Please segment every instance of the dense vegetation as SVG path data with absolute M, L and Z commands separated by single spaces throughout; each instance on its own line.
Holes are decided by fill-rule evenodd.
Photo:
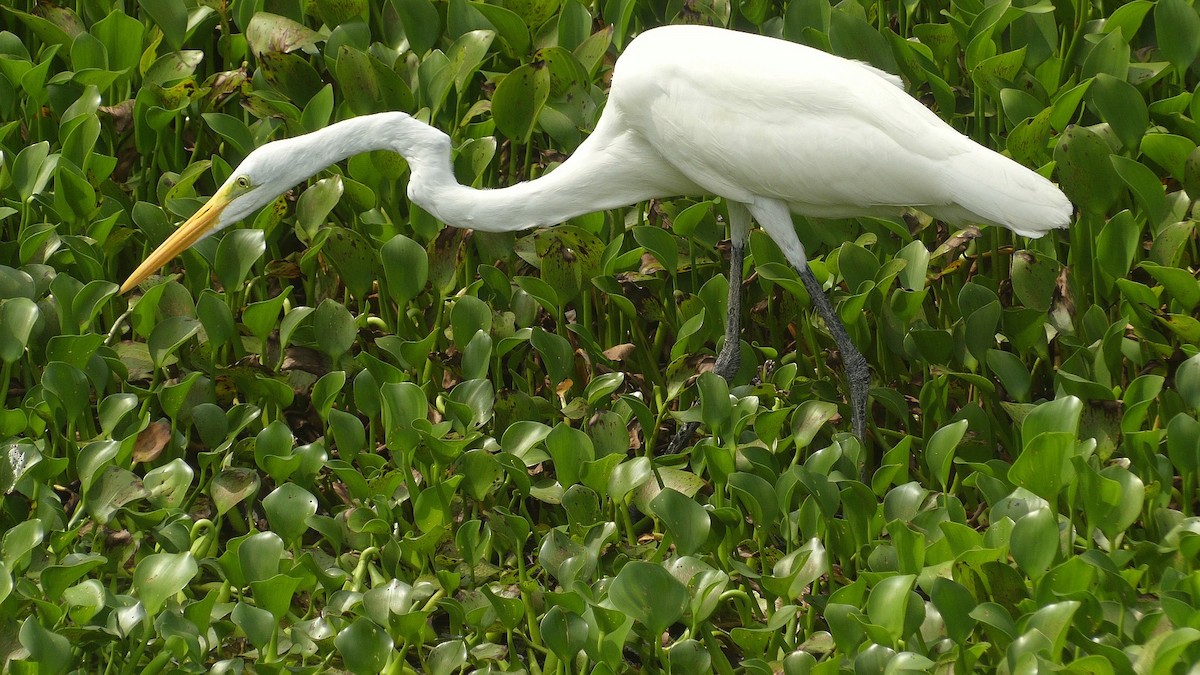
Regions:
M 972 672 L 1183 673 L 1200 660 L 1200 520 L 1195 516 L 1200 465 L 1200 285 L 1192 195 L 1200 195 L 1200 96 L 1195 96 L 1200 15 L 1186 0 L 1094 5 L 1082 0 L 916 2 L 552 0 L 185 0 L 14 1 L 0 7 L 0 387 L 0 658 L 10 672 L 463 671 Z M 850 437 L 839 358 L 804 289 L 767 236 L 753 235 L 742 371 L 731 387 L 708 372 L 725 313 L 727 238 L 720 200 L 669 200 L 581 218 L 557 229 L 506 237 L 447 229 L 405 201 L 406 164 L 387 152 L 353 158 L 263 210 L 249 226 L 204 241 L 128 296 L 116 285 L 258 145 L 368 111 L 409 110 L 454 136 L 458 177 L 475 186 L 504 185 L 543 173 L 575 148 L 597 119 L 614 57 L 644 27 L 698 21 L 780 36 L 886 68 L 954 127 L 1059 181 L 1079 210 L 1073 228 L 1033 242 L 996 228 L 956 230 L 926 218 L 795 223 L 875 377 L 867 443 Z M 658 454 L 682 419 L 702 421 L 702 437 L 682 456 Z

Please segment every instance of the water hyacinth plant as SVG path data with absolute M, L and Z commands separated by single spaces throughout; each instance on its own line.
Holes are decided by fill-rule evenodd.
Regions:
M 1116 6 L 1053 2 L 642 2 L 638 0 L 242 0 L 15 2 L 0 7 L 0 387 L 0 657 L 10 672 L 474 672 L 885 672 L 973 671 L 1184 672 L 1200 659 L 1200 355 L 1200 286 L 1192 195 L 1200 195 L 1200 99 L 1196 98 L 1200 13 L 1186 0 L 1137 0 Z M 613 61 L 637 33 L 665 23 L 702 23 L 786 38 L 887 70 L 952 127 L 1056 181 L 1078 209 L 1071 229 L 1028 241 L 999 228 L 955 229 L 921 214 L 837 223 L 794 219 L 818 277 L 873 371 L 867 440 L 849 436 L 839 353 L 795 272 L 765 233 L 750 234 L 741 369 L 730 385 L 710 371 L 726 315 L 729 205 L 716 198 L 677 199 L 584 216 L 551 230 L 502 235 L 449 229 L 405 198 L 409 169 L 398 155 L 376 151 L 338 164 L 261 210 L 248 225 L 204 240 L 132 294 L 119 295 L 117 283 L 203 203 L 254 147 L 376 111 L 405 110 L 451 135 L 456 178 L 476 188 L 508 185 L 549 172 L 591 132 L 604 105 Z M 699 421 L 699 440 L 681 454 L 660 454 L 677 427 Z

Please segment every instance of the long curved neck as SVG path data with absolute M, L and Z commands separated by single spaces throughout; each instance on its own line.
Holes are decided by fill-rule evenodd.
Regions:
M 647 200 L 693 191 L 682 187 L 679 180 L 669 181 L 675 171 L 670 167 L 644 158 L 631 134 L 611 137 L 599 130 L 581 145 L 574 154 L 553 170 L 535 179 L 503 188 L 475 189 L 459 184 L 453 175 L 449 155 L 414 163 L 408 193 L 411 200 L 449 225 L 485 231 L 502 232 L 557 225 L 579 215 L 621 207 Z
M 405 157 L 412 171 L 407 193 L 411 200 L 447 224 L 458 227 L 501 232 L 558 224 L 578 215 L 625 206 L 652 198 L 694 193 L 699 190 L 641 140 L 634 130 L 623 129 L 609 117 L 602 118 L 597 128 L 568 160 L 540 178 L 504 188 L 478 190 L 459 184 L 452 171 L 450 139 L 441 132 L 402 113 L 381 113 L 350 119 L 292 141 L 311 143 L 310 152 L 299 154 L 303 157 L 321 157 L 326 165 L 359 153 L 383 149 L 396 151 Z

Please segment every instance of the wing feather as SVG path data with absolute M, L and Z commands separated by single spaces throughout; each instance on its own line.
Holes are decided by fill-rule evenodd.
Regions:
M 1033 187 L 1045 189 L 1032 199 L 1045 201 L 1053 186 L 1028 170 L 962 136 L 897 86 L 898 78 L 863 63 L 839 58 L 801 45 L 734 32 L 692 27 L 671 27 L 652 30 L 632 42 L 618 65 L 609 102 L 655 151 L 706 191 L 750 204 L 758 196 L 785 201 L 801 214 L 835 217 L 884 212 L 903 206 L 926 207 L 959 206 L 982 222 L 1013 226 L 996 218 L 997 208 L 1010 197 L 993 186 L 963 186 L 963 181 L 985 181 L 992 175 L 1011 183 L 1014 194 Z M 973 203 L 960 203 L 959 197 L 987 201 L 985 212 L 975 210 Z M 1061 218 L 1065 198 L 1052 206 Z

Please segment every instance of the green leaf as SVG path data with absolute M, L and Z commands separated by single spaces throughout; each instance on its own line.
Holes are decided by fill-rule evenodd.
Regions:
M 556 478 L 562 486 L 567 487 L 580 482 L 580 473 L 585 462 L 592 462 L 595 458 L 591 440 L 583 431 L 577 430 L 560 423 L 553 428 L 545 440 L 546 449 L 553 460 Z
M 291 483 L 285 483 L 273 491 L 263 499 L 263 507 L 273 530 L 279 533 L 285 540 L 292 541 L 298 540 L 308 529 L 307 519 L 316 513 L 318 505 L 316 497 L 301 487 Z
M 27 616 L 20 626 L 19 637 L 20 644 L 29 652 L 29 659 L 38 664 L 37 673 L 66 673 L 73 658 L 70 639 L 45 628 L 38 622 L 37 616 Z
M 343 388 L 347 377 L 345 371 L 332 371 L 324 375 L 314 384 L 311 395 L 313 406 L 319 417 L 323 419 L 327 418 L 337 396 Z
M 1014 559 L 1022 571 L 1036 579 L 1046 572 L 1056 557 L 1059 545 L 1058 524 L 1054 513 L 1049 508 L 1038 508 L 1017 520 L 1012 532 L 1010 543 L 1011 551 Z
M 1018 402 L 1027 402 L 1032 382 L 1031 376 L 1024 364 L 1017 356 L 1009 352 L 993 349 L 988 349 L 986 360 L 989 369 L 993 372 L 1009 395 Z
M 696 673 L 711 672 L 711 665 L 712 659 L 706 646 L 702 643 L 694 639 L 676 641 L 668 650 L 668 660 L 671 672 Z
M 827 422 L 838 415 L 837 405 L 826 401 L 806 400 L 798 406 L 792 418 L 792 425 L 791 429 L 796 448 L 804 448 L 809 446 L 820 430 Z
M 1103 32 L 1108 33 L 1120 29 L 1124 36 L 1132 36 L 1136 35 L 1146 15 L 1156 4 L 1143 0 L 1134 0 L 1115 9 L 1104 22 Z
M 634 561 L 626 564 L 608 586 L 609 599 L 616 608 L 647 627 L 651 635 L 658 635 L 682 616 L 688 602 L 688 591 L 668 572 L 658 565 L 646 562 Z
M 907 634 L 905 630 L 911 593 L 916 577 L 912 575 L 898 575 L 889 577 L 881 581 L 871 590 L 866 603 L 867 615 L 872 623 L 881 627 L 896 641 Z
M 604 246 L 598 237 L 582 229 L 570 226 L 563 226 L 534 233 L 535 248 L 539 258 L 542 279 L 555 288 L 559 302 L 566 303 L 572 301 L 597 273 Z
M 297 229 L 311 242 L 316 235 L 318 230 L 325 226 L 327 218 L 339 201 L 344 191 L 344 184 L 341 176 L 331 176 L 317 181 L 303 191 L 297 201 L 296 209 Z
M 697 381 L 700 397 L 701 418 L 705 426 L 709 428 L 715 435 L 721 435 L 729 426 L 732 422 L 733 409 L 728 390 L 728 386 L 724 379 L 712 372 L 702 373 Z
M 331 28 L 346 22 L 367 14 L 368 8 L 367 0 L 316 0 L 316 6 L 317 10 L 323 21 Z
M 360 420 L 352 414 L 338 409 L 330 409 L 328 415 L 329 426 L 340 457 L 349 461 L 366 448 L 366 435 L 365 428 Z
M 1013 463 L 1008 472 L 1008 480 L 1047 500 L 1053 500 L 1059 491 L 1074 480 L 1075 474 L 1070 458 L 1075 455 L 1076 445 L 1074 434 L 1061 432 L 1046 432 L 1035 436 L 1026 443 L 1021 455 Z
M 577 614 L 563 610 L 561 606 L 553 606 L 543 617 L 540 623 L 540 628 L 542 635 L 550 649 L 561 659 L 566 662 L 570 662 L 584 647 L 588 633 L 588 626 L 586 621 Z
M 234 317 L 225 300 L 218 294 L 210 289 L 205 289 L 197 300 L 196 313 L 203 327 L 210 345 L 219 346 L 227 343 L 233 339 L 237 333 Z
M 459 424 L 464 432 L 478 428 L 485 424 L 491 419 L 494 412 L 496 403 L 494 385 L 490 380 L 482 379 L 462 381 L 451 391 L 447 401 L 447 415 Z M 456 410 L 449 404 L 457 404 L 462 407 Z M 458 410 L 462 411 L 465 415 L 460 414 Z
M 370 56 L 364 52 L 342 44 L 338 50 L 336 65 L 336 79 L 341 88 L 346 101 L 358 116 L 382 111 L 382 91 L 378 75 L 373 66 Z M 302 229 L 309 236 L 313 235 L 312 223 L 308 222 L 306 227 Z
M 1084 61 L 1081 73 L 1083 79 L 1094 77 L 1098 74 L 1105 73 L 1120 79 L 1125 79 L 1128 73 L 1130 61 L 1130 49 L 1121 31 L 1114 31 L 1106 35 L 1093 44 Z
M 245 634 L 249 642 L 256 647 L 263 648 L 269 643 L 275 631 L 276 623 L 272 614 L 268 611 L 248 604 L 244 602 L 238 602 L 230 613 L 230 618 Z
M 863 19 L 848 12 L 835 11 L 830 15 L 829 40 L 833 52 L 840 56 L 869 63 L 874 66 L 888 72 L 897 72 L 898 68 L 891 48 L 886 38 Z
M 1092 101 L 1100 113 L 1101 117 L 1108 123 L 1127 150 L 1135 153 L 1149 124 L 1149 114 L 1145 103 L 1140 92 L 1126 81 L 1101 72 L 1097 75 L 1090 89 Z
M 422 490 L 414 502 L 413 510 L 414 514 L 414 522 L 421 531 L 428 533 L 436 532 L 450 522 L 453 517 L 451 510 L 451 499 L 458 485 L 463 479 L 462 475 L 452 477 L 444 482 L 430 486 Z
M 1140 241 L 1141 229 L 1129 210 L 1122 210 L 1105 223 L 1098 238 L 1096 250 L 1098 269 L 1102 274 L 1112 279 L 1121 279 L 1129 272 Z
M 1025 625 L 1027 630 L 1036 630 L 1048 639 L 1051 644 L 1051 654 L 1056 656 L 1061 653 L 1065 645 L 1074 614 L 1081 606 L 1081 602 L 1072 600 L 1053 603 L 1041 607 L 1030 615 Z
M 976 620 L 971 616 L 978 603 L 966 587 L 950 579 L 939 577 L 934 581 L 930 597 L 933 604 L 942 616 L 949 637 L 961 645 L 970 637 Z
M 1184 0 L 1157 0 L 1154 12 L 1155 32 L 1158 39 L 1158 46 L 1162 53 L 1181 74 L 1185 74 L 1200 53 L 1200 18 L 1195 7 Z
M 414 240 L 401 234 L 397 234 L 387 241 L 380 250 L 388 291 L 393 302 L 402 308 L 423 291 L 428 280 L 428 257 L 424 248 Z
M 335 364 L 353 345 L 357 336 L 357 330 L 354 318 L 346 307 L 335 301 L 326 298 L 312 313 L 310 317 L 318 348 L 329 356 Z
M 255 13 L 246 26 L 244 35 L 253 53 L 257 55 L 270 52 L 287 53 L 305 47 L 310 47 L 322 39 L 318 33 L 291 19 L 276 14 L 260 11 Z
M 451 330 L 455 345 L 460 349 L 464 349 L 474 338 L 477 332 L 482 331 L 486 334 L 492 330 L 492 309 L 478 297 L 466 295 L 457 299 L 451 308 L 450 315 Z
M 469 6 L 479 12 L 495 29 L 512 51 L 519 55 L 525 54 L 530 49 L 530 31 L 525 22 L 515 13 L 501 6 L 483 2 L 470 2 Z
M 621 503 L 630 492 L 653 478 L 652 468 L 646 458 L 640 457 L 621 462 L 613 467 L 608 477 L 606 488 L 606 494 L 617 503 Z M 585 469 L 585 481 L 589 480 L 590 477 Z M 613 463 L 610 459 L 609 466 Z M 621 460 L 618 456 L 615 460 Z
M 1189 196 L 1200 195 L 1200 145 L 1189 154 L 1184 166 L 1184 174 L 1182 181 L 1184 188 Z
M 57 157 L 51 157 L 49 153 L 50 143 L 43 141 L 28 145 L 18 153 L 12 165 L 11 174 L 12 185 L 15 187 L 22 202 L 28 201 L 32 196 L 41 192 L 53 174 L 53 170 L 57 162 Z
M 535 327 L 531 335 L 530 342 L 540 355 L 547 372 L 552 382 L 556 387 L 562 384 L 571 382 L 575 374 L 575 354 L 569 342 L 562 337 Z
M 1149 133 L 1142 139 L 1141 151 L 1178 180 L 1184 180 L 1187 174 L 1186 165 L 1188 158 L 1197 146 L 1196 142 L 1181 136 L 1164 133 Z
M 183 503 L 192 484 L 195 473 L 192 468 L 181 459 L 177 458 L 170 462 L 147 472 L 142 482 L 148 493 L 147 498 L 154 505 L 163 508 L 177 508 Z
M 74 425 L 89 407 L 91 392 L 86 374 L 82 370 L 64 362 L 52 361 L 44 369 L 42 380 L 46 402 L 55 410 L 62 410 L 65 423 Z
M 4 533 L 0 539 L 3 561 L 8 569 L 24 569 L 30 563 L 31 555 L 35 548 L 41 545 L 46 535 L 45 529 L 40 521 L 34 520 L 27 520 L 14 526 Z
M 1176 267 L 1170 267 L 1159 265 L 1149 262 L 1143 262 L 1138 266 L 1145 270 L 1186 310 L 1190 311 L 1200 304 L 1200 282 L 1186 270 Z
M 229 291 L 240 288 L 250 270 L 258 259 L 262 257 L 265 251 L 265 236 L 262 231 L 255 229 L 243 229 L 233 231 L 224 236 L 218 244 L 214 264 L 214 270 L 223 288 Z
M 492 112 L 497 128 L 515 142 L 524 144 L 528 142 L 539 113 L 549 96 L 550 86 L 549 74 L 545 69 L 537 68 L 530 64 L 526 64 L 510 72 L 497 86 L 492 99 Z
M 37 305 L 30 299 L 23 297 L 13 297 L 7 300 L 0 300 L 0 360 L 7 364 L 14 363 L 23 356 L 34 327 L 40 315 Z M 0 381 L 0 386 L 7 387 L 8 383 Z
M 667 231 L 660 228 L 648 226 L 642 226 L 633 228 L 633 235 L 638 244 L 643 246 L 655 256 L 669 274 L 674 275 L 679 269 L 677 240 Z
M 464 91 L 474 75 L 478 70 L 495 37 L 495 32 L 487 30 L 473 30 L 459 36 L 447 52 L 454 74 L 454 81 L 455 89 L 460 93 Z
M 524 276 L 513 278 L 519 288 L 531 296 L 549 312 L 557 315 L 561 310 L 561 304 L 556 290 L 540 278 Z
M 197 334 L 201 328 L 201 323 L 195 319 L 183 316 L 172 316 L 158 323 L 151 332 L 147 342 L 150 356 L 155 368 L 161 368 L 169 357 L 185 343 Z
M 434 675 L 449 675 L 460 672 L 468 657 L 466 646 L 462 640 L 451 640 L 439 644 L 431 650 L 427 661 L 430 673 Z
M 134 570 L 132 588 L 134 595 L 140 599 L 150 617 L 158 614 L 168 600 L 184 589 L 198 572 L 198 568 L 195 558 L 188 552 L 181 553 L 161 553 L 149 555 L 140 561 Z
M 757 475 L 743 471 L 739 471 L 728 475 L 727 484 L 732 494 L 742 503 L 750 519 L 757 528 L 770 528 L 774 526 L 779 513 L 778 502 L 773 487 L 769 482 Z
M 818 539 L 814 538 L 784 556 L 773 566 L 771 576 L 763 578 L 763 583 L 769 590 L 786 599 L 801 599 L 805 593 L 811 591 L 811 586 L 831 570 L 827 552 Z
M 256 464 L 273 478 L 277 480 L 286 480 L 298 466 L 299 460 L 293 457 L 294 436 L 286 424 L 280 420 L 276 420 L 260 431 L 255 440 L 254 447 L 254 456 Z
M 955 450 L 968 429 L 968 421 L 964 419 L 936 430 L 927 443 L 925 450 L 925 459 L 930 470 L 938 480 L 944 491 L 949 490 L 949 477 Z
M 650 506 L 654 515 L 662 520 L 671 535 L 677 551 L 681 555 L 690 555 L 698 551 L 709 535 L 710 529 L 710 521 L 708 513 L 702 506 L 692 499 L 673 489 L 665 488 L 651 501 Z
M 979 88 L 998 95 L 1001 88 L 1013 82 L 1016 78 L 1026 58 L 1026 48 L 1023 47 L 1014 51 L 999 54 L 984 59 L 978 63 L 971 73 L 973 80 Z
M 265 342 L 269 334 L 276 329 L 279 323 L 279 319 L 284 303 L 289 297 L 292 287 L 287 286 L 277 295 L 269 300 L 251 303 L 245 309 L 242 314 L 242 322 L 260 342 Z
M 1065 432 L 1074 437 L 1079 430 L 1079 422 L 1083 407 L 1082 400 L 1072 396 L 1066 396 L 1061 398 L 1041 404 L 1025 417 L 1021 425 L 1022 438 L 1026 439 L 1026 447 L 1031 439 L 1043 433 L 1050 432 Z
M 1060 137 L 1054 151 L 1061 187 L 1072 202 L 1085 210 L 1098 214 L 1105 214 L 1120 195 L 1120 181 L 1109 160 L 1110 150 L 1108 144 L 1098 135 L 1086 128 L 1076 126 L 1067 129 Z
M 104 45 L 110 70 L 117 72 L 135 69 L 143 53 L 143 36 L 146 28 L 135 18 L 121 11 L 114 11 L 91 26 L 90 31 Z
M 1082 493 L 1089 524 L 1097 527 L 1111 539 L 1122 533 L 1140 517 L 1146 491 L 1143 481 L 1130 471 L 1118 465 L 1106 466 L 1098 472 L 1085 464 L 1080 472 Z
M 379 261 L 374 247 L 362 234 L 340 227 L 331 227 L 321 249 L 337 271 L 339 277 L 351 294 L 358 299 L 364 299 L 373 291 L 375 282 L 379 277 Z
M 222 471 L 213 481 L 210 488 L 210 494 L 217 509 L 218 515 L 222 515 L 229 511 L 232 507 L 245 500 L 257 492 L 260 486 L 260 480 L 258 474 L 250 469 L 242 467 L 233 467 Z
M 241 574 L 247 584 L 267 580 L 278 574 L 284 550 L 284 543 L 280 536 L 272 531 L 253 533 L 242 539 L 236 550 L 236 554 L 240 568 Z
M 171 0 L 138 0 L 138 4 L 148 13 L 153 20 L 155 25 L 161 29 L 166 42 L 173 49 L 177 50 L 182 47 L 188 26 L 188 13 L 185 6 Z
M 430 0 L 393 0 L 392 5 L 399 16 L 412 50 L 416 55 L 424 55 L 433 47 L 441 33 L 441 23 L 439 14 Z
M 1172 463 L 1180 473 L 1190 473 L 1194 475 L 1200 468 L 1200 422 L 1186 413 L 1180 412 L 1171 419 L 1167 427 L 1167 453 Z

